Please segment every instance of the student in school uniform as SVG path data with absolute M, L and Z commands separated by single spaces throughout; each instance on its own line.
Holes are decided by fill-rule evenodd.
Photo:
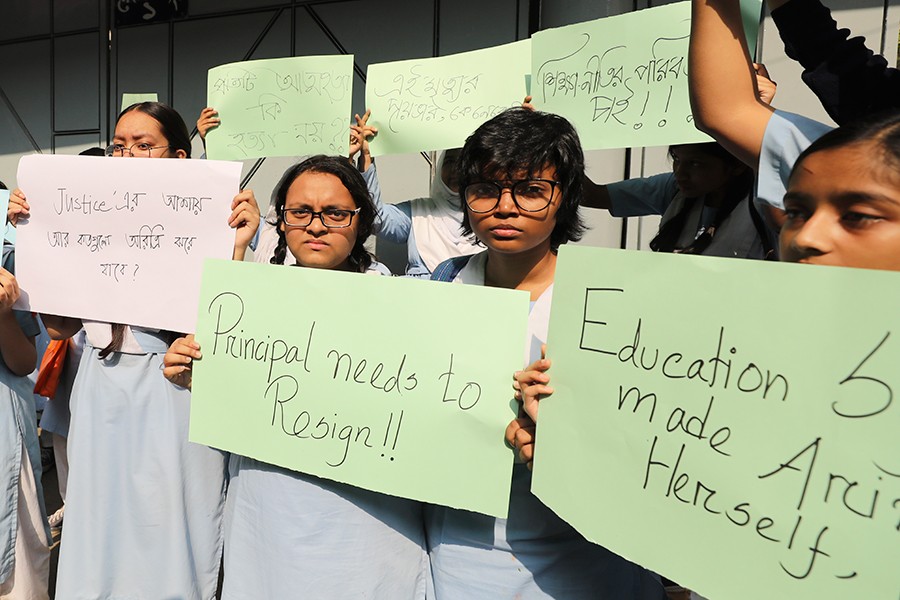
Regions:
M 499 115 L 479 127 L 466 142 L 460 158 L 459 187 L 466 206 L 463 222 L 464 233 L 472 233 L 487 249 L 471 257 L 450 259 L 437 267 L 431 279 L 523 290 L 531 295 L 528 347 L 524 348 L 523 366 L 540 358 L 546 338 L 558 246 L 579 239 L 585 229 L 577 209 L 581 198 L 585 159 L 574 127 L 562 117 L 517 107 Z M 430 505 L 425 511 L 435 599 L 551 598 L 568 599 L 662 600 L 666 596 L 656 576 L 598 545 L 592 544 L 556 515 L 530 492 L 530 471 L 521 462 L 514 467 L 508 519 L 501 519 L 450 508 Z M 463 325 L 476 327 L 480 319 L 491 318 L 472 307 L 470 320 Z

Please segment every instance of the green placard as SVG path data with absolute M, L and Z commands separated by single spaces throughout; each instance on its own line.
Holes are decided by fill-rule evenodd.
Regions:
M 218 111 L 221 124 L 209 132 L 205 141 L 209 158 L 230 160 L 272 156 L 290 156 L 322 153 L 345 155 L 349 148 L 349 121 L 352 99 L 353 55 L 311 56 L 250 61 L 220 65 L 208 71 L 208 105 Z
M 510 375 L 520 367 L 526 340 L 528 294 L 508 290 L 300 268 L 211 260 L 205 266 L 196 336 L 204 354 L 194 367 L 190 440 L 303 472 L 384 493 L 500 516 L 506 516 L 513 457 L 502 437 L 512 417 Z
M 568 247 L 559 252 L 548 346 L 554 395 L 541 403 L 532 491 L 588 538 L 711 599 L 738 600 L 765 598 L 897 598 L 900 591 L 900 533 L 900 407 L 892 392 L 900 387 L 900 273 L 741 260 Z
M 371 144 L 373 154 L 407 153 L 461 147 L 468 136 L 481 124 L 510 107 L 520 106 L 526 93 L 525 77 L 530 71 L 530 40 L 522 40 L 514 43 L 453 55 L 370 65 L 367 74 L 366 102 L 372 113 L 370 123 L 378 126 L 379 132 Z
M 697 130 L 693 124 L 688 94 L 687 57 L 690 28 L 690 2 L 682 2 L 537 32 L 532 38 L 532 96 L 536 108 L 565 116 L 576 126 L 584 149 L 624 148 L 710 141 L 709 137 Z M 755 43 L 761 0 L 745 0 L 747 16 L 753 14 L 752 5 L 756 6 L 756 20 L 750 17 L 745 25 Z

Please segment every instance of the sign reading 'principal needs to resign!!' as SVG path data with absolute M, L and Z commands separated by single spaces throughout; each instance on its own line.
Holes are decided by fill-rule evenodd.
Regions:
M 508 506 L 513 456 L 502 437 L 512 417 L 510 375 L 522 366 L 528 308 L 528 294 L 514 291 L 323 270 L 208 260 L 204 272 L 196 337 L 204 357 L 194 363 L 190 440 L 291 469 L 379 492 L 504 517 Z
M 542 402 L 535 456 L 533 492 L 588 538 L 713 600 L 748 600 L 758 598 L 897 598 L 900 593 L 900 407 L 893 396 L 900 383 L 900 273 L 583 248 L 563 248 L 559 256 L 548 344 L 554 394 Z

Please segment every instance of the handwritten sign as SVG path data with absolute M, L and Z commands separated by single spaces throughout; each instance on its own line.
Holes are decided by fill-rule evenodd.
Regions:
M 372 113 L 371 123 L 378 126 L 379 132 L 370 146 L 374 154 L 405 153 L 461 147 L 468 136 L 481 124 L 510 107 L 519 106 L 526 93 L 524 78 L 530 71 L 530 40 L 522 40 L 514 43 L 453 55 L 370 65 L 367 74 L 366 102 Z
M 209 132 L 206 141 L 208 156 L 218 159 L 240 159 L 270 156 L 288 156 L 312 154 L 346 154 L 349 149 L 349 117 L 351 113 L 353 62 L 353 55 L 312 56 L 251 61 L 226 64 L 210 69 L 208 75 L 208 105 L 217 109 L 222 123 Z
M 568 247 L 560 249 L 549 335 L 553 396 L 542 403 L 532 490 L 557 513 L 591 539 L 712 599 L 746 600 L 758 598 L 897 598 L 900 591 L 900 441 L 900 408 L 894 396 L 900 385 L 900 313 L 900 273 Z
M 505 428 L 512 417 L 510 376 L 522 364 L 529 296 L 515 291 L 310 269 L 225 261 L 206 261 L 196 335 L 204 356 L 194 366 L 190 440 L 281 466 L 384 493 L 501 516 L 506 516 L 513 455 L 502 441 Z M 490 319 L 473 318 L 473 314 L 490 314 Z M 273 311 L 272 298 L 282 298 Z
M 123 93 L 122 98 L 122 102 L 120 111 L 125 109 L 133 104 L 145 102 L 158 102 L 158 95 L 155 93 Z
M 690 2 L 684 2 L 537 32 L 533 37 L 532 71 L 534 75 L 533 91 L 535 107 L 565 116 L 576 126 L 583 146 L 587 149 L 644 146 L 674 143 L 708 141 L 693 125 L 687 90 L 687 55 L 690 26 Z
M 709 137 L 695 129 L 688 96 L 687 57 L 690 28 L 690 2 L 683 2 L 538 32 L 532 38 L 532 94 L 536 108 L 563 115 L 575 125 L 585 149 L 596 149 L 661 145 L 710 141 Z M 751 0 L 756 6 L 756 24 L 759 16 L 759 0 Z M 747 25 L 755 37 L 756 29 L 752 20 Z
M 231 258 L 235 234 L 227 225 L 231 202 L 239 187 L 241 163 L 176 159 L 148 160 L 116 159 L 84 156 L 34 155 L 21 158 L 16 179 L 29 200 L 30 218 L 18 221 L 17 276 L 23 294 L 17 307 L 44 313 L 179 331 L 194 331 L 203 257 Z

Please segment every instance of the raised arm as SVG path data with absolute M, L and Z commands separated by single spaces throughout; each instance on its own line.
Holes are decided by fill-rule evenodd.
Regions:
M 850 37 L 849 29 L 839 29 L 829 10 L 818 0 L 768 0 L 768 5 L 785 47 L 785 53 L 804 67 L 803 80 L 817 96 L 828 113 L 839 125 L 878 111 L 900 107 L 900 70 L 889 67 L 886 60 L 866 47 L 864 37 Z
M 12 306 L 19 297 L 19 289 L 15 278 L 7 269 L 0 268 L 0 357 L 11 372 L 20 376 L 25 376 L 32 372 L 35 368 L 37 358 L 33 333 L 28 336 L 23 330 Z M 33 320 L 26 312 L 21 315 Z
M 697 127 L 710 135 L 730 152 L 752 168 L 757 169 L 764 134 L 773 110 L 759 99 L 754 69 L 750 59 L 743 31 L 739 0 L 692 0 L 692 19 L 689 55 L 689 79 L 692 110 Z

